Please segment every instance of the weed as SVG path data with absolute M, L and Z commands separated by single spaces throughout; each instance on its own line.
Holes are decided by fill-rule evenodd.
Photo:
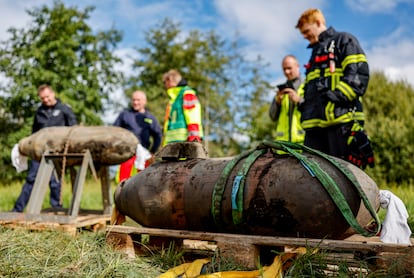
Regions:
M 162 247 L 161 250 L 157 251 L 151 251 L 151 263 L 152 265 L 160 267 L 162 269 L 167 270 L 171 268 L 179 265 L 185 262 L 184 257 L 184 252 L 181 248 L 177 248 L 175 245 L 174 241 L 171 241 L 168 246 L 167 248 Z M 148 250 L 152 250 L 150 249 L 148 248 Z

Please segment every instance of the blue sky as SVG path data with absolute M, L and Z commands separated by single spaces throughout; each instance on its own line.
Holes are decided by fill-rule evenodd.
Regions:
M 324 12 L 328 26 L 332 26 L 339 31 L 346 31 L 355 35 L 359 40 L 366 53 L 371 70 L 381 70 L 392 80 L 404 79 L 414 86 L 414 0 L 285 0 L 118 0 L 63 0 L 66 5 L 82 8 L 92 5 L 97 7 L 91 15 L 90 24 L 94 30 L 107 30 L 112 26 L 124 32 L 124 38 L 117 51 L 126 60 L 122 69 L 129 73 L 128 54 L 134 53 L 133 48 L 143 46 L 143 33 L 166 16 L 181 22 L 182 31 L 198 29 L 207 31 L 214 30 L 224 37 L 233 38 L 237 31 L 245 43 L 243 51 L 247 57 L 255 57 L 260 54 L 264 60 L 271 64 L 269 69 L 274 79 L 269 81 L 275 84 L 284 80 L 280 64 L 282 57 L 289 53 L 296 55 L 301 63 L 306 65 L 310 52 L 306 47 L 308 43 L 294 27 L 301 13 L 309 7 L 319 8 Z M 12 27 L 26 27 L 30 18 L 24 10 L 46 4 L 51 6 L 54 0 L 0 0 L 0 35 L 2 40 L 7 39 L 7 28 Z

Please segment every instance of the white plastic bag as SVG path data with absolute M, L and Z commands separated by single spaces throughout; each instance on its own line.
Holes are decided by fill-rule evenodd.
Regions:
M 380 190 L 380 205 L 383 209 L 387 209 L 386 215 L 384 220 L 382 226 L 380 237 L 381 241 L 386 243 L 405 244 L 411 245 L 410 237 L 411 235 L 411 231 L 407 221 L 409 215 L 403 202 L 395 195 L 391 192 L 387 190 Z
M 141 170 L 145 169 L 145 165 L 146 161 L 152 157 L 151 153 L 145 148 L 140 144 L 137 145 L 136 154 L 136 158 L 134 162 L 134 165 L 136 169 Z
M 18 173 L 19 173 L 28 169 L 28 160 L 26 156 L 22 155 L 19 151 L 18 144 L 15 144 L 11 152 L 11 158 L 12 164 L 16 169 Z

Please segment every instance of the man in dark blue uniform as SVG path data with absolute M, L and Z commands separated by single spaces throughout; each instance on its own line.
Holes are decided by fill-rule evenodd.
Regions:
M 32 134 L 43 128 L 55 126 L 69 126 L 76 125 L 77 123 L 76 117 L 70 107 L 56 98 L 55 93 L 51 87 L 47 85 L 41 85 L 38 89 L 38 95 L 41 101 L 41 105 L 37 110 L 35 114 L 32 129 Z M 14 205 L 13 211 L 18 212 L 22 212 L 27 204 L 29 200 L 40 164 L 41 163 L 35 160 L 31 160 L 30 163 L 28 176 L 20 194 Z M 53 174 L 50 181 L 50 203 L 53 208 L 61 207 L 60 192 L 61 194 L 61 186 L 60 181 L 57 181 Z
M 156 152 L 161 144 L 162 134 L 161 128 L 157 120 L 146 108 L 147 99 L 145 93 L 141 91 L 135 91 L 131 97 L 131 107 L 122 111 L 114 122 L 114 126 L 119 126 L 133 132 L 138 139 L 140 144 L 152 154 Z M 135 173 L 137 169 L 133 165 L 136 158 L 135 156 L 120 165 L 120 171 L 116 174 L 118 175 L 117 180 L 119 182 Z

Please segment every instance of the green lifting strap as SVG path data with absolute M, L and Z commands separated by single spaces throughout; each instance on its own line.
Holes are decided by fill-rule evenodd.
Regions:
M 345 168 L 341 166 L 337 160 L 321 152 L 305 146 L 285 141 L 276 141 L 274 142 L 263 142 L 261 147 L 269 147 L 286 151 L 295 157 L 303 164 L 305 168 L 312 171 L 312 172 L 318 179 L 330 195 L 332 199 L 340 210 L 344 217 L 354 230 L 365 236 L 372 236 L 377 234 L 380 228 L 380 222 L 378 216 L 361 187 L 359 183 L 353 174 Z M 369 232 L 362 227 L 357 221 L 350 208 L 343 194 L 335 182 L 319 165 L 319 164 L 307 158 L 303 155 L 294 150 L 295 149 L 304 150 L 312 154 L 315 154 L 327 160 L 343 173 L 354 186 L 357 190 L 359 195 L 370 214 L 374 219 L 377 224 L 377 231 Z
M 233 182 L 232 193 L 231 200 L 232 198 L 232 213 L 233 223 L 236 225 L 241 224 L 243 219 L 244 201 L 244 189 L 246 181 L 246 177 L 251 167 L 258 158 L 262 155 L 268 151 L 265 149 L 260 149 L 262 150 L 257 150 L 253 152 L 248 155 Z
M 221 209 L 223 196 L 229 175 L 237 163 L 241 160 L 248 156 L 255 150 L 251 150 L 242 153 L 229 161 L 223 169 L 221 174 L 214 186 L 212 196 L 212 204 L 211 211 L 214 222 L 219 228 L 222 224 L 221 213 Z

